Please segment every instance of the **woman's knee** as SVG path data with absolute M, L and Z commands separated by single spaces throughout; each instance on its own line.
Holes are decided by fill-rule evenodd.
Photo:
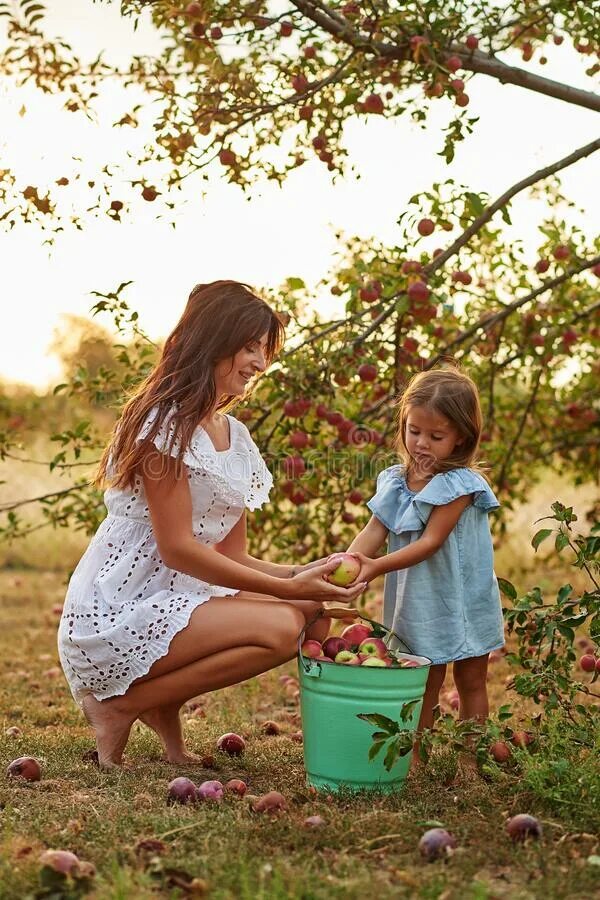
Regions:
M 304 615 L 296 608 L 290 604 L 283 602 L 276 607 L 276 614 L 271 617 L 267 638 L 272 649 L 281 655 L 283 659 L 290 659 L 296 654 L 299 637 L 306 624 Z

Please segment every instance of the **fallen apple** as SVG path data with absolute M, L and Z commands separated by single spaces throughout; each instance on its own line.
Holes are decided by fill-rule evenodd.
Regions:
M 534 817 L 528 814 L 517 814 L 509 819 L 506 824 L 507 832 L 514 842 L 522 842 L 530 837 L 538 839 L 542 833 L 542 827 L 539 821 Z
M 322 651 L 325 656 L 333 660 L 340 651 L 349 649 L 349 644 L 343 637 L 333 636 L 325 640 L 322 645 Z
M 234 793 L 242 798 L 246 794 L 247 790 L 247 785 L 243 780 L 234 778 L 229 780 L 225 785 L 224 788 L 226 792 Z
M 533 741 L 533 737 L 525 731 L 517 731 L 512 734 L 511 740 L 514 745 L 518 747 L 523 748 L 527 747 Z
M 506 763 L 511 756 L 511 750 L 508 744 L 503 741 L 496 741 L 489 748 L 490 753 L 496 762 L 501 763 Z
M 196 802 L 198 798 L 196 785 L 188 777 L 177 777 L 170 782 L 168 786 L 167 802 L 171 804 L 176 803 L 184 804 Z
M 39 858 L 40 864 L 48 867 L 57 872 L 68 875 L 79 868 L 80 861 L 76 854 L 69 851 L 48 849 L 41 854 Z
M 441 857 L 447 857 L 451 855 L 456 847 L 456 841 L 453 835 L 446 830 L 438 827 L 426 831 L 421 838 L 418 845 L 420 853 L 429 861 L 435 860 Z
M 358 647 L 362 641 L 369 637 L 372 633 L 372 629 L 370 625 L 360 623 L 356 623 L 347 626 L 342 631 L 341 636 L 349 645 L 351 647 L 356 646 Z
M 311 828 L 316 828 L 323 827 L 326 823 L 325 819 L 324 819 L 319 815 L 308 816 L 304 821 L 304 827 Z
M 267 720 L 261 724 L 261 731 L 266 735 L 277 735 L 281 733 L 281 728 L 277 722 L 271 720 Z
M 359 658 L 357 654 L 349 650 L 342 650 L 336 655 L 335 659 L 335 663 L 339 664 L 348 665 L 361 665 Z
M 16 759 L 9 764 L 6 773 L 8 777 L 19 777 L 31 782 L 39 781 L 41 777 L 41 766 L 38 760 L 32 757 L 22 757 Z
M 276 791 L 270 791 L 253 802 L 252 807 L 254 811 L 259 813 L 266 812 L 270 813 L 284 811 L 287 809 L 287 803 L 283 795 Z
M 223 785 L 219 780 L 208 780 L 199 785 L 197 789 L 197 795 L 199 799 L 203 800 L 222 801 L 224 790 Z
M 356 558 L 350 554 L 346 553 L 337 553 L 329 557 L 328 561 L 337 561 L 338 565 L 333 571 L 326 576 L 327 581 L 335 585 L 344 587 L 352 583 L 358 575 L 360 570 L 360 564 Z
M 383 659 L 388 655 L 388 648 L 382 639 L 370 637 L 362 641 L 359 646 L 358 649 L 359 654 L 376 657 Z
M 308 658 L 316 658 L 322 655 L 322 650 L 320 642 L 315 640 L 310 639 L 303 642 L 301 649 L 302 655 Z
M 216 745 L 218 750 L 220 750 L 231 756 L 239 756 L 245 751 L 245 741 L 240 735 L 233 733 L 226 733 L 219 738 Z

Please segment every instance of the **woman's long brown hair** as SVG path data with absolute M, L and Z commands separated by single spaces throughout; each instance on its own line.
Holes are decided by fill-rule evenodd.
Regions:
M 168 447 L 170 453 L 176 444 L 177 473 L 181 473 L 183 455 L 198 424 L 210 410 L 227 411 L 240 398 L 233 396 L 217 397 L 213 368 L 220 361 L 234 357 L 245 345 L 266 335 L 266 360 L 269 364 L 281 348 L 284 338 L 284 326 L 279 316 L 246 285 L 233 281 L 218 281 L 194 286 L 184 312 L 176 326 L 166 340 L 158 364 L 127 401 L 102 456 L 93 483 L 100 488 L 108 481 L 114 487 L 124 489 L 133 487 L 136 471 L 167 416 L 174 429 Z M 149 432 L 143 440 L 136 440 L 149 413 L 155 406 L 157 413 Z

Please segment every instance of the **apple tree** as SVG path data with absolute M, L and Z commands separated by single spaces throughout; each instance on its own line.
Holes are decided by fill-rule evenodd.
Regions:
M 329 322 L 312 306 L 301 278 L 291 278 L 269 296 L 289 322 L 290 340 L 281 358 L 239 411 L 277 475 L 273 506 L 256 516 L 252 538 L 255 552 L 305 559 L 345 546 L 364 519 L 364 500 L 372 493 L 377 470 L 393 461 L 394 401 L 413 372 L 455 359 L 472 374 L 480 388 L 486 421 L 482 444 L 492 484 L 506 508 L 524 497 L 542 463 L 568 469 L 578 481 L 593 479 L 598 470 L 598 379 L 600 240 L 564 217 L 570 201 L 563 194 L 558 174 L 600 149 L 598 138 L 527 174 L 496 198 L 472 190 L 449 177 L 414 195 L 398 214 L 399 232 L 394 246 L 353 238 L 343 241 L 323 288 L 338 298 L 339 314 Z M 169 217 L 184 178 L 205 178 L 210 164 L 247 191 L 260 179 L 280 181 L 308 160 L 317 159 L 334 178 L 352 177 L 353 165 L 344 141 L 344 125 L 353 117 L 409 118 L 425 127 L 437 103 L 450 111 L 439 140 L 440 153 L 450 164 L 457 144 L 477 129 L 478 117 L 468 94 L 471 79 L 493 79 L 554 100 L 558 115 L 563 104 L 577 105 L 593 115 L 600 109 L 599 95 L 530 70 L 529 62 L 547 63 L 546 48 L 568 41 L 581 57 L 582 68 L 591 78 L 600 70 L 597 4 L 570 0 L 494 2 L 326 2 L 319 0 L 214 0 L 179 4 L 162 0 L 123 0 L 122 15 L 148 19 L 164 40 L 160 56 L 133 57 L 123 69 L 103 59 L 83 60 L 63 41 L 46 33 L 43 5 L 35 0 L 6 0 L 0 10 L 8 26 L 8 44 L 0 58 L 0 71 L 17 85 L 31 84 L 44 93 L 61 95 L 72 114 L 93 115 L 103 84 L 117 80 L 132 97 L 131 106 L 113 125 L 130 130 L 151 110 L 154 138 L 140 158 L 111 161 L 91 178 L 70 159 L 69 176 L 54 173 L 45 184 L 28 184 L 8 169 L 0 177 L 0 219 L 6 228 L 38 222 L 52 239 L 59 229 L 84 226 L 87 216 L 109 216 L 117 228 L 142 199 Z M 96 302 L 93 313 L 113 319 L 124 378 L 109 367 L 79 374 L 55 389 L 72 399 L 75 411 L 91 398 L 118 413 L 125 391 L 140 380 L 157 355 L 128 301 L 126 284 Z M 101 497 L 75 468 L 68 488 L 41 501 L 47 522 L 93 531 L 102 515 Z M 97 455 L 107 436 L 87 418 L 74 415 L 71 425 L 53 436 L 61 448 L 50 466 L 74 464 Z M 523 193 L 547 200 L 535 259 L 507 234 L 514 199 Z M 16 503 L 5 505 L 4 537 L 17 537 L 25 528 Z M 87 203 L 75 208 L 68 194 L 75 181 L 86 187 Z M 20 440 L 18 429 L 0 431 L 0 455 Z M 131 180 L 131 196 L 114 195 L 115 172 Z

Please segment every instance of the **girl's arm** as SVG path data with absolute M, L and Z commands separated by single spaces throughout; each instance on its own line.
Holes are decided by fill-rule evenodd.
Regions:
M 432 511 L 423 534 L 418 540 L 399 550 L 376 559 L 372 559 L 351 547 L 352 551 L 356 553 L 361 563 L 361 570 L 358 577 L 363 581 L 369 581 L 383 574 L 393 571 L 410 567 L 423 561 L 437 552 L 456 525 L 462 513 L 472 503 L 472 495 L 466 495 L 442 506 L 436 506 Z
M 362 581 L 346 589 L 331 584 L 323 577 L 335 569 L 335 563 L 321 566 L 292 578 L 283 578 L 251 568 L 199 542 L 194 537 L 192 523 L 192 501 L 187 477 L 176 478 L 175 458 L 150 450 L 145 457 L 141 469 L 153 530 L 162 560 L 170 568 L 183 572 L 206 582 L 248 591 L 273 595 L 293 602 L 310 600 L 318 602 L 333 601 L 348 603 L 355 599 L 364 589 Z M 151 472 L 159 472 L 158 476 L 150 477 Z
M 384 526 L 382 522 L 373 515 L 367 524 L 362 530 L 354 539 L 346 552 L 353 553 L 359 553 L 369 557 L 373 557 L 380 550 L 387 540 L 388 534 L 388 529 Z

